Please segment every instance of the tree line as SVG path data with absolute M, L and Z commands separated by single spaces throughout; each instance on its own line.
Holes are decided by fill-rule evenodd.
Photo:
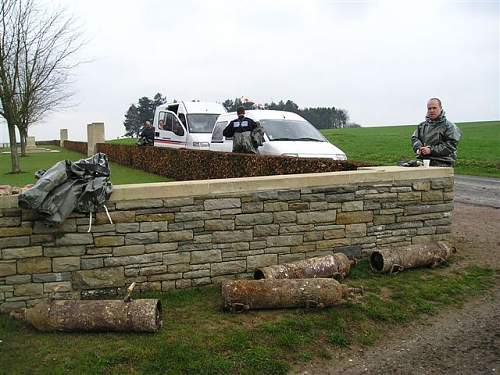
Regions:
M 333 107 L 321 107 L 300 109 L 298 105 L 290 100 L 267 103 L 263 105 L 259 105 L 249 100 L 243 100 L 240 98 L 226 100 L 221 104 L 230 112 L 235 112 L 240 105 L 247 110 L 254 109 L 265 109 L 286 111 L 296 113 L 303 117 L 319 129 L 328 129 L 350 127 L 359 125 L 349 123 L 349 116 L 346 110 Z M 165 103 L 166 99 L 161 93 L 157 93 L 152 99 L 145 97 L 139 98 L 137 104 L 131 104 L 125 114 L 124 126 L 125 128 L 125 136 L 137 137 L 143 125 L 146 121 L 152 122 L 154 117 L 155 108 L 160 105 Z

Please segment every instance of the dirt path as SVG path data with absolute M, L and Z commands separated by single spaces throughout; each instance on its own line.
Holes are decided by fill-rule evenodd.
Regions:
M 334 352 L 332 360 L 315 362 L 295 369 L 290 373 L 299 374 L 485 374 L 500 374 L 500 279 L 494 291 L 469 302 L 458 308 L 445 311 L 428 319 L 398 328 L 388 334 L 385 339 L 374 347 L 364 350 L 359 348 Z M 460 268 L 473 264 L 500 269 L 500 209 L 455 203 L 453 223 L 453 231 L 458 254 L 452 266 Z

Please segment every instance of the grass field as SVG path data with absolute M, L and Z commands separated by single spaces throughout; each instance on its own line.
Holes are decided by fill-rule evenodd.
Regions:
M 347 155 L 349 159 L 368 162 L 378 165 L 395 165 L 399 160 L 415 158 L 411 147 L 410 138 L 416 127 L 415 125 L 405 126 L 335 129 L 323 131 L 324 135 L 333 143 L 341 148 Z M 461 123 L 457 124 L 463 132 L 462 138 L 458 148 L 458 158 L 455 168 L 455 173 L 459 174 L 500 177 L 500 121 L 490 121 L 488 122 L 481 122 Z
M 356 303 L 320 310 L 293 309 L 289 310 L 255 311 L 242 314 L 221 313 L 221 296 L 217 287 L 173 291 L 168 293 L 142 295 L 162 299 L 164 326 L 158 334 L 72 333 L 40 333 L 5 315 L 0 315 L 0 374 L 10 374 L 187 374 L 285 374 L 294 363 L 305 362 L 315 358 L 332 358 L 332 350 L 352 346 L 369 346 L 384 338 L 385 332 L 392 330 L 394 325 L 401 325 L 425 317 L 449 306 L 460 304 L 472 295 L 483 294 L 494 285 L 496 271 L 475 267 L 453 272 L 449 267 L 408 271 L 393 276 L 375 275 L 370 272 L 367 262 L 360 262 L 346 281 L 349 285 L 365 287 L 365 295 Z
M 47 152 L 30 154 L 21 158 L 21 168 L 23 172 L 18 174 L 10 174 L 11 166 L 10 154 L 0 154 L 0 184 L 7 184 L 17 186 L 23 186 L 27 184 L 31 184 L 35 182 L 34 173 L 40 169 L 48 169 L 57 162 L 61 160 L 68 160 L 75 161 L 81 159 L 86 156 L 75 152 L 63 149 L 53 146 L 44 146 L 42 147 L 60 150 L 62 152 L 56 153 Z M 142 171 L 122 166 L 115 163 L 110 163 L 111 175 L 111 180 L 113 184 L 126 184 L 155 182 L 170 181 L 167 178 Z M 6 151 L 9 149 L 0 149 Z

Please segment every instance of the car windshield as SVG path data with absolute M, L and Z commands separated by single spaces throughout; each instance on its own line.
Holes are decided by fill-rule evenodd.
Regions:
M 310 141 L 325 142 L 326 140 L 323 136 L 313 125 L 306 121 L 282 119 L 270 119 L 260 121 L 270 141 Z
M 212 133 L 216 120 L 219 115 L 217 114 L 188 114 L 187 116 L 189 127 L 189 131 L 192 133 Z

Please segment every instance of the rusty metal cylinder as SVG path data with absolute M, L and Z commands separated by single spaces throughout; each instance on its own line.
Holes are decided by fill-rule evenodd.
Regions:
M 362 292 L 361 289 L 348 287 L 331 278 L 316 278 L 314 279 L 287 279 L 237 280 L 222 282 L 221 289 L 224 309 L 235 312 L 256 309 L 268 309 L 302 307 L 325 307 L 339 304 L 355 294 Z
M 435 242 L 435 243 L 411 245 L 400 247 L 395 247 L 374 251 L 370 257 L 370 265 L 373 271 L 384 273 L 393 273 L 402 271 L 405 269 L 428 266 L 433 267 L 440 264 L 448 259 L 452 252 L 454 252 L 454 248 L 449 246 L 444 242 Z
M 349 273 L 351 265 L 355 264 L 355 260 L 350 260 L 345 254 L 341 253 L 334 253 L 336 254 L 312 258 L 295 262 L 269 266 L 256 269 L 254 273 L 254 279 L 292 279 L 315 278 L 320 278 L 337 277 L 341 279 L 345 278 Z
M 161 302 L 156 299 L 140 299 L 127 302 L 116 300 L 56 300 L 40 303 L 24 311 L 24 319 L 40 331 L 98 331 L 105 332 L 109 331 L 128 332 L 156 332 L 162 327 Z

